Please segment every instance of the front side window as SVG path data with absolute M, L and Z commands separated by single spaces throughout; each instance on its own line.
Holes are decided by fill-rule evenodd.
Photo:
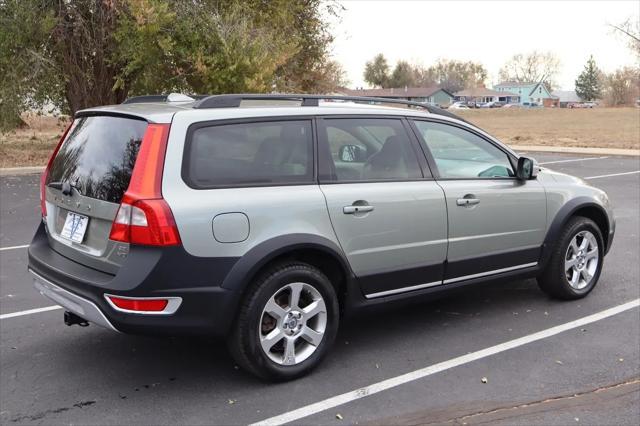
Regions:
M 322 164 L 331 171 L 322 174 L 324 180 L 330 180 L 342 182 L 362 181 L 399 180 L 421 179 L 422 174 L 414 151 L 409 138 L 401 121 L 396 119 L 356 119 L 323 119 L 326 145 L 320 147 L 329 153 L 327 155 L 329 164 Z M 325 174 L 328 178 L 324 179 Z
M 431 153 L 438 169 L 441 178 L 498 178 L 511 177 L 515 175 L 507 154 L 486 140 L 468 131 L 455 126 L 445 124 L 423 121 L 414 121 L 424 142 Z
M 296 120 L 294 121 L 272 121 L 210 126 L 196 128 L 190 136 L 185 155 L 187 160 L 183 173 L 187 181 L 193 186 L 201 188 L 234 185 L 269 185 L 301 183 L 311 183 L 313 179 L 313 154 L 311 120 Z

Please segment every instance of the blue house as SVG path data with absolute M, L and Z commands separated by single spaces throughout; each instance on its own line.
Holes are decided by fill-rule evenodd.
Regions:
M 495 86 L 494 89 L 499 92 L 506 92 L 518 95 L 519 97 L 519 103 L 522 105 L 528 105 L 535 104 L 547 107 L 558 106 L 558 97 L 554 96 L 550 93 L 542 82 L 536 83 L 503 82 Z
M 493 90 L 482 87 L 465 89 L 455 93 L 454 96 L 456 101 L 471 102 L 479 102 L 483 103 L 492 102 L 501 102 L 507 104 L 518 104 L 520 101 L 520 96 L 510 92 Z

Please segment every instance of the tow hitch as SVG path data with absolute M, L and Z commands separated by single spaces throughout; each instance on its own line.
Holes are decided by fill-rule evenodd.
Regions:
M 82 327 L 85 327 L 89 325 L 89 324 L 86 320 L 75 314 L 71 312 L 65 310 L 64 315 L 64 323 L 68 326 L 76 325 L 76 324 Z

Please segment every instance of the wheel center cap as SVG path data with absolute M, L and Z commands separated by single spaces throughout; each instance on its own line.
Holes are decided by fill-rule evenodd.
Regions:
M 293 335 L 300 331 L 303 325 L 302 316 L 301 312 L 295 311 L 290 311 L 285 317 L 283 321 L 283 325 L 282 326 L 286 333 L 290 335 Z
M 581 254 L 577 256 L 578 265 L 580 268 L 584 267 L 585 263 L 586 263 L 584 255 Z

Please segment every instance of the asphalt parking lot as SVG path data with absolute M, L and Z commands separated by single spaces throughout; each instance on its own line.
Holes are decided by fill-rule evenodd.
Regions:
M 350 319 L 342 325 L 336 344 L 323 364 L 310 376 L 285 384 L 266 384 L 236 368 L 221 341 L 204 338 L 151 338 L 118 334 L 98 327 L 65 327 L 61 309 L 36 311 L 53 305 L 37 293 L 26 270 L 26 248 L 39 220 L 38 181 L 37 175 L 0 177 L 0 420 L 1 424 L 244 424 L 269 420 L 275 423 L 291 420 L 298 424 L 638 424 L 640 420 L 640 266 L 640 158 L 600 157 L 534 153 L 540 164 L 585 178 L 592 184 L 607 191 L 615 208 L 618 229 L 598 285 L 588 298 L 570 303 L 551 300 L 538 290 L 534 279 L 479 287 L 437 301 Z M 512 348 L 497 345 L 524 337 Z M 474 355 L 464 363 L 458 357 Z M 626 304 L 624 309 L 605 311 Z

